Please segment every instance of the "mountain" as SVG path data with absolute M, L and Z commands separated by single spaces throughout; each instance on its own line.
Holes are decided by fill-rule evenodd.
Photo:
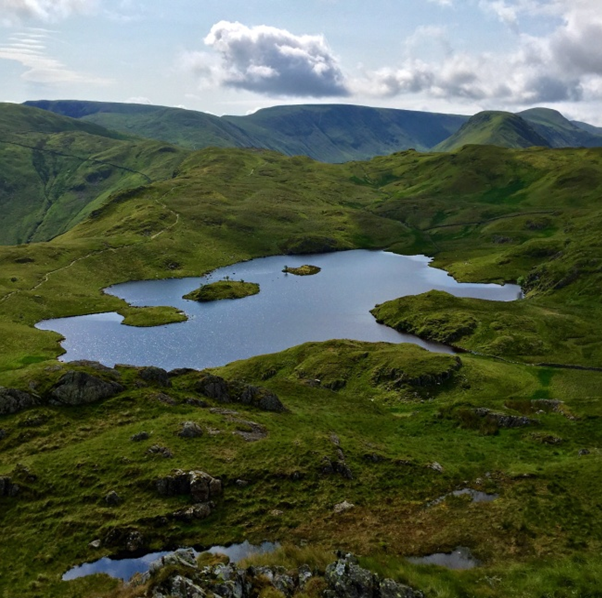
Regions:
M 581 129 L 590 133 L 598 135 L 602 135 L 602 127 L 597 127 L 590 124 L 579 121 L 571 121 L 574 125 Z
M 254 114 L 240 117 L 230 116 L 218 117 L 200 112 L 175 108 L 130 104 L 74 101 L 31 101 L 28 105 L 132 135 L 165 141 L 189 149 L 199 149 L 207 147 L 256 147 L 278 151 L 286 155 L 305 155 L 324 162 L 340 162 L 365 159 L 411 148 L 426 151 L 451 135 L 467 120 L 466 116 L 344 105 L 316 105 L 282 106 L 260 110 Z
M 12 104 L 0 104 L 0 209 L 2 213 L 2 225 L 0 229 L 0 244 L 13 244 L 47 240 L 69 229 L 102 204 L 113 193 L 141 186 L 171 175 L 175 166 L 183 158 L 183 150 L 156 141 L 131 138 L 93 123 L 69 118 L 31 107 Z
M 534 108 L 518 113 L 518 115 L 528 122 L 538 133 L 548 141 L 549 147 L 557 148 L 566 147 L 598 147 L 602 146 L 602 129 L 597 129 L 589 125 L 591 130 L 578 126 L 567 119 L 559 112 L 548 108 Z
M 483 111 L 472 117 L 455 133 L 434 148 L 435 151 L 449 152 L 469 144 L 476 145 L 491 145 L 512 148 L 524 148 L 534 146 L 550 147 L 548 141 L 527 122 L 519 116 L 507 112 L 493 111 Z

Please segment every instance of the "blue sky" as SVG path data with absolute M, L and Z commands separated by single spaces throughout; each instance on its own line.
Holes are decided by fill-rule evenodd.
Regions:
M 21 102 L 32 99 L 75 99 L 148 103 L 189 108 L 219 114 L 244 114 L 269 105 L 298 103 L 343 103 L 469 114 L 485 109 L 519 110 L 540 105 L 558 109 L 567 116 L 602 126 L 602 0 L 244 0 L 0 0 L 0 76 L 3 83 L 0 100 Z

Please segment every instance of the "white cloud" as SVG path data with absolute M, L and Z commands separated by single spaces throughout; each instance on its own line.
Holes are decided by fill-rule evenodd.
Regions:
M 32 29 L 25 32 L 16 34 L 10 37 L 8 45 L 0 46 L 0 59 L 16 61 L 26 68 L 21 77 L 28 82 L 44 84 L 71 83 L 86 83 L 100 85 L 108 83 L 108 81 L 73 71 L 69 69 L 59 61 L 47 55 L 45 40 L 53 32 L 40 29 Z
M 54 22 L 68 17 L 77 13 L 87 13 L 93 11 L 100 0 L 0 0 L 0 22 L 6 25 L 18 23 L 21 19 L 36 19 L 48 22 Z
M 599 0 L 517 0 L 513 2 L 502 0 L 479 0 L 479 5 L 495 14 L 517 33 L 516 51 L 509 54 L 486 53 L 472 54 L 450 50 L 442 60 L 429 62 L 408 58 L 396 67 L 382 68 L 366 74 L 363 80 L 354 81 L 354 92 L 367 92 L 376 97 L 392 97 L 405 94 L 421 94 L 433 98 L 463 99 L 493 105 L 526 105 L 536 103 L 588 101 L 601 97 L 602 83 L 602 17 Z M 518 28 L 523 15 L 540 15 L 544 12 L 559 19 L 559 23 L 549 36 L 536 37 L 518 33 Z
M 214 25 L 203 42 L 219 54 L 219 60 L 212 54 L 200 52 L 188 53 L 182 57 L 182 64 L 185 68 L 192 69 L 204 80 L 226 87 L 243 89 L 261 94 L 300 97 L 332 97 L 349 95 L 343 74 L 336 58 L 321 35 L 295 35 L 285 30 L 267 26 L 248 27 L 238 22 L 222 21 Z

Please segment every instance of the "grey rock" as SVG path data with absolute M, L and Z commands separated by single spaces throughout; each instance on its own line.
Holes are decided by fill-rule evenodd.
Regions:
M 430 469 L 431 469 L 440 473 L 442 473 L 444 470 L 442 466 L 442 465 L 437 462 L 434 462 L 429 465 Z
M 165 458 L 173 458 L 173 454 L 169 448 L 159 445 L 154 445 L 149 447 L 146 452 L 153 455 L 159 455 Z
M 335 514 L 339 514 L 347 511 L 352 509 L 356 506 L 346 500 L 341 503 L 335 505 L 334 508 L 334 512 Z
M 286 409 L 276 394 L 265 388 L 247 385 L 244 389 L 240 397 L 240 402 L 244 404 L 248 404 L 265 411 L 278 412 L 284 412 Z
M 49 394 L 51 404 L 68 405 L 73 406 L 91 403 L 101 400 L 110 398 L 125 390 L 123 386 L 116 382 L 108 382 L 102 379 L 83 372 L 73 371 L 69 371 L 61 377 L 57 383 L 51 390 Z
M 208 397 L 224 403 L 229 403 L 231 400 L 227 381 L 222 378 L 221 377 L 209 374 L 203 374 L 202 378 L 196 383 L 195 389 L 202 394 Z
M 204 598 L 208 595 L 205 591 L 191 580 L 180 575 L 176 575 L 168 580 L 166 590 L 167 593 L 162 593 L 163 589 L 153 591 L 152 598 Z
M 495 412 L 487 408 L 476 408 L 474 411 L 478 416 L 492 420 L 501 428 L 513 428 L 524 427 L 534 425 L 538 425 L 540 421 L 524 416 L 517 416 Z
M 201 427 L 196 423 L 191 421 L 182 422 L 181 429 L 177 435 L 183 438 L 195 438 L 199 437 L 203 435 L 203 431 Z
M 398 583 L 390 579 L 384 579 L 379 584 L 379 594 L 380 598 L 418 598 L 423 596 L 422 592 L 418 592 L 407 586 Z
M 144 538 L 140 531 L 130 528 L 113 528 L 108 531 L 103 540 L 103 545 L 116 548 L 121 551 L 133 552 L 137 552 L 143 548 L 145 544 Z
M 156 481 L 156 488 L 159 494 L 163 496 L 190 495 L 196 503 L 204 503 L 221 495 L 222 493 L 222 485 L 221 481 L 202 471 L 194 471 L 186 472 L 182 470 L 175 470 L 172 474 Z
M 249 482 L 245 480 L 241 479 L 237 479 L 235 482 L 235 485 L 241 488 L 243 488 L 249 485 Z
M 0 415 L 6 415 L 13 414 L 32 407 L 38 406 L 40 403 L 38 399 L 30 394 L 16 389 L 0 387 Z
M 6 438 L 8 434 L 8 432 L 4 429 L 0 429 L 0 440 L 2 440 Z
M 173 406 L 177 404 L 176 400 L 170 396 L 164 393 L 157 393 L 154 397 L 156 400 L 167 405 Z
M 141 379 L 148 384 L 165 387 L 171 387 L 172 385 L 169 375 L 167 371 L 158 367 L 151 366 L 140 368 L 138 374 Z
M 102 543 L 100 539 L 95 539 L 88 544 L 88 547 L 92 549 L 98 549 L 101 547 Z
M 190 522 L 194 520 L 201 520 L 210 516 L 212 511 L 210 503 L 199 503 L 187 508 L 181 509 L 173 513 L 172 516 L 174 519 L 186 522 Z
M 121 499 L 118 494 L 114 491 L 110 491 L 104 498 L 105 503 L 109 506 L 116 506 L 120 504 L 121 503 Z
M 590 454 L 590 453 L 589 449 L 581 449 L 578 454 L 580 455 L 578 456 L 585 456 Z
M 188 548 L 184 549 L 179 549 L 160 558 L 154 561 L 150 564 L 148 573 L 151 575 L 157 572 L 164 567 L 172 566 L 185 567 L 189 568 L 193 571 L 198 569 L 195 552 L 192 548 Z
M 130 440 L 134 442 L 138 442 L 146 440 L 150 438 L 150 434 L 146 431 L 142 431 L 131 436 Z
M 303 590 L 308 581 L 313 577 L 313 573 L 308 565 L 301 565 L 298 569 L 298 584 L 300 589 Z
M 345 460 L 344 459 L 332 460 L 328 457 L 324 457 L 321 464 L 320 471 L 325 475 L 329 475 L 338 474 L 345 478 L 350 480 L 353 479 L 353 475 Z

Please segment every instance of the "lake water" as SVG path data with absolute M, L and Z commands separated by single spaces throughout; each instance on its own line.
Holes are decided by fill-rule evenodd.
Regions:
M 187 322 L 150 328 L 138 328 L 121 325 L 122 317 L 115 312 L 43 321 L 36 325 L 40 329 L 56 331 L 65 337 L 63 361 L 86 359 L 97 361 L 111 367 L 117 363 L 136 365 L 153 365 L 169 369 L 184 367 L 199 369 L 218 366 L 252 356 L 280 351 L 305 342 L 343 338 L 366 341 L 413 342 L 434 351 L 451 352 L 448 347 L 422 341 L 410 335 L 404 335 L 377 323 L 369 312 L 375 305 L 401 296 L 419 294 L 432 289 L 443 290 L 455 295 L 502 301 L 516 300 L 521 292 L 516 285 L 460 284 L 445 272 L 428 266 L 430 259 L 424 256 L 403 256 L 383 251 L 354 250 L 343 252 L 305 256 L 276 256 L 258 259 L 219 269 L 204 277 L 124 283 L 108 288 L 106 292 L 122 298 L 134 306 L 170 305 L 181 309 L 190 317 Z M 260 283 L 260 294 L 242 299 L 202 303 L 182 299 L 183 295 L 206 283 L 225 278 Z M 318 265 L 322 270 L 318 275 L 300 277 L 282 272 L 283 266 L 296 267 L 304 264 Z

